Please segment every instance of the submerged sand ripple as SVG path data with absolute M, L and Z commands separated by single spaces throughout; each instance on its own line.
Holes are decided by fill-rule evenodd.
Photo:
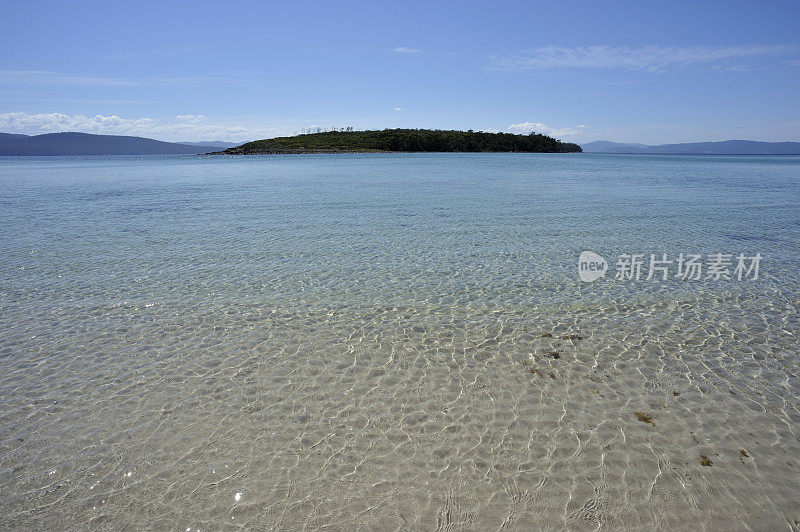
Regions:
M 578 312 L 553 309 L 539 313 L 427 306 L 265 308 L 243 304 L 190 309 L 174 304 L 55 309 L 49 315 L 11 314 L 10 342 L 5 344 L 0 443 L 0 482 L 5 487 L 0 524 L 13 527 L 200 528 L 248 527 L 433 528 L 563 527 L 578 528 L 696 527 L 779 527 L 798 519 L 800 453 L 795 338 L 757 315 L 745 322 L 721 322 L 709 330 L 714 305 L 705 317 L 663 302 L 612 313 L 589 306 Z

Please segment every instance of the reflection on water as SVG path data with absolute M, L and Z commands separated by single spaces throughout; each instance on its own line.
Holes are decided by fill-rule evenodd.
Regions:
M 798 280 L 800 158 L 505 155 L 367 155 L 218 158 L 0 160 L 0 527 L 206 529 L 235 528 L 511 528 L 797 527 L 800 462 L 798 375 Z M 578 282 L 576 260 L 585 248 L 609 257 L 622 253 L 735 252 L 765 255 L 758 282 Z

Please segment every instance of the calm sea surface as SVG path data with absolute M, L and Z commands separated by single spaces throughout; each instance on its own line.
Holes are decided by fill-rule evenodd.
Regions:
M 764 529 L 800 526 L 800 157 L 474 154 L 133 158 L 0 158 L 0 528 L 212 530 L 242 528 L 416 529 L 595 528 Z M 578 279 L 578 256 L 587 249 L 606 258 L 610 270 L 593 284 Z M 701 254 L 702 280 L 675 278 L 680 254 Z M 642 254 L 641 279 L 614 279 L 622 254 Z M 711 255 L 731 253 L 730 280 L 705 279 Z M 763 256 L 757 278 L 736 275 L 737 256 Z M 668 277 L 647 280 L 651 256 L 667 253 Z

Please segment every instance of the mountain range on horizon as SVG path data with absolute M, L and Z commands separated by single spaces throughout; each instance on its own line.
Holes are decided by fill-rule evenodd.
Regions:
M 91 134 L 75 132 L 32 135 L 0 133 L 0 156 L 145 155 L 200 154 L 237 147 L 243 144 L 223 141 L 191 142 L 167 142 L 141 137 Z M 800 155 L 800 142 L 768 142 L 741 140 L 653 145 L 637 143 L 622 143 L 601 140 L 580 144 L 585 153 L 652 154 L 708 154 L 731 155 Z
M 198 146 L 207 147 L 209 146 L 223 148 L 230 148 L 238 146 L 244 143 L 239 142 L 211 141 L 195 141 L 191 142 L 187 141 L 179 141 L 176 143 L 180 144 L 192 146 Z
M 66 156 L 89 155 L 164 155 L 205 153 L 234 146 L 235 143 L 214 142 L 204 143 L 177 143 L 160 141 L 143 137 L 89 134 L 76 132 L 65 132 L 63 133 L 51 133 L 31 136 L 19 134 L 0 133 L 0 156 Z
M 586 153 L 669 154 L 747 155 L 793 155 L 800 154 L 800 142 L 767 142 L 743 140 L 732 140 L 713 142 L 679 143 L 675 144 L 649 145 L 634 143 L 620 143 L 602 140 L 580 144 L 582 148 Z

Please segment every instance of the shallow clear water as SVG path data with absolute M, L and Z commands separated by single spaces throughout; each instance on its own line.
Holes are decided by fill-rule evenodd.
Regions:
M 646 156 L 609 155 L 428 155 L 0 159 L 0 527 L 176 529 L 267 528 L 576 528 L 764 528 L 800 526 L 800 312 L 800 157 Z M 580 283 L 576 263 L 582 250 L 593 250 L 613 262 L 621 253 L 659 254 L 762 253 L 759 279 L 720 281 L 621 281 L 610 274 L 594 283 Z

